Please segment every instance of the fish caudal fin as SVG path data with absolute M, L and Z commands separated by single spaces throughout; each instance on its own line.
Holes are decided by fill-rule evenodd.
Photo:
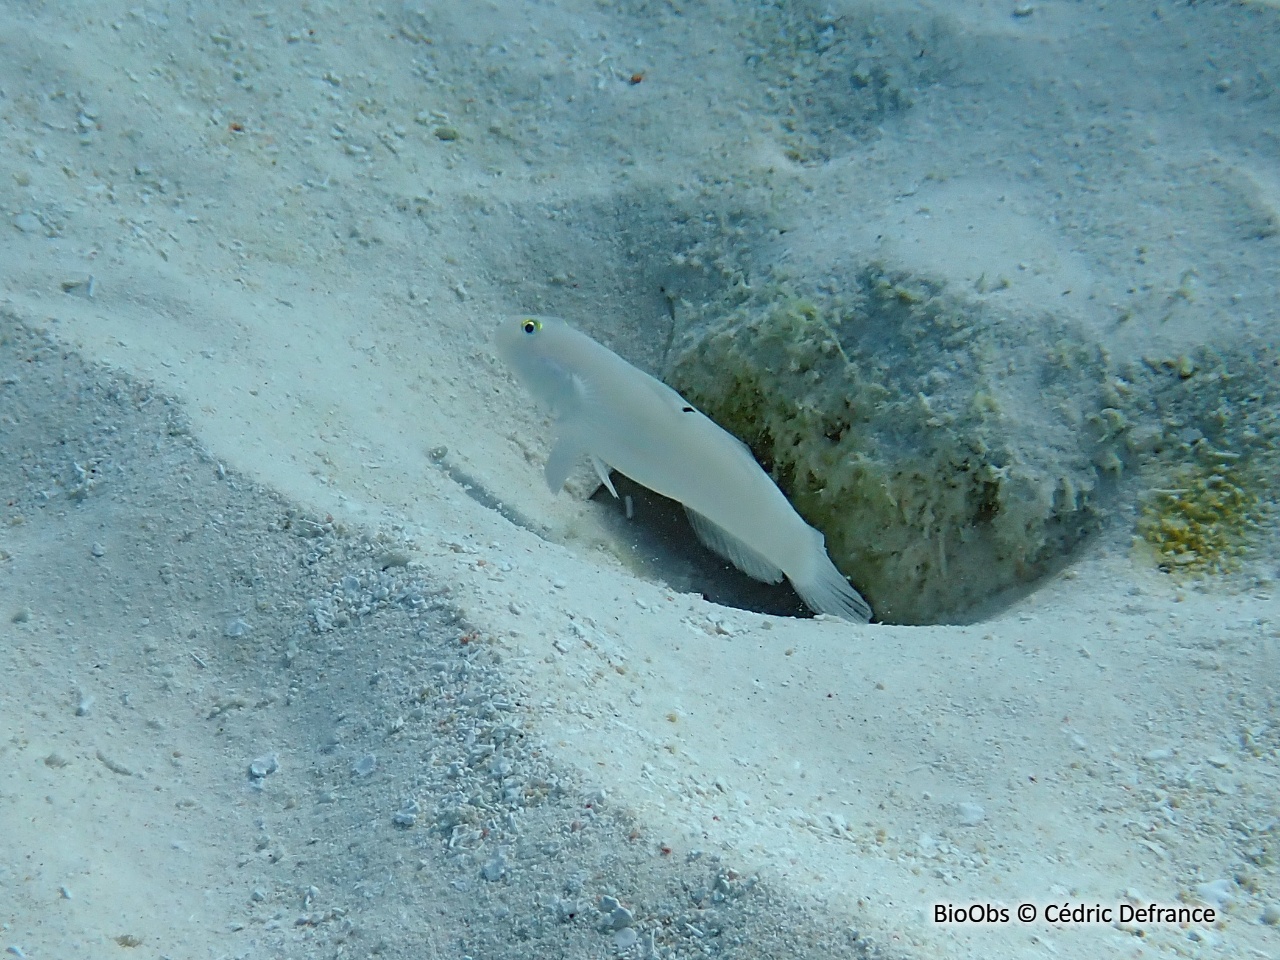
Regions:
M 849 583 L 828 557 L 820 537 L 813 554 L 804 571 L 787 573 L 788 579 L 805 604 L 816 613 L 833 615 L 855 623 L 864 624 L 869 622 L 872 615 L 871 606 Z

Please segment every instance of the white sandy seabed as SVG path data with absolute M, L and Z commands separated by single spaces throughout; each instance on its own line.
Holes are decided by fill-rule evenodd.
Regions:
M 0 938 L 14 956 L 697 956 L 1274 956 L 1280 953 L 1280 790 L 1275 557 L 1253 557 L 1248 578 L 1177 582 L 1131 556 L 1123 522 L 1012 610 L 968 627 L 863 627 L 731 610 L 626 572 L 597 507 L 546 492 L 540 473 L 550 427 L 499 367 L 487 344 L 496 318 L 522 309 L 567 316 L 648 369 L 661 369 L 674 301 L 707 293 L 698 251 L 724 257 L 764 236 L 801 279 L 834 263 L 873 259 L 980 292 L 1004 309 L 1051 307 L 1122 357 L 1275 336 L 1280 224 L 1280 12 L 1271 3 L 603 4 L 567 3 L 311 3 L 290 10 L 232 3 L 8 3 L 0 13 L 0 294 L 6 343 L 0 413 L 6 522 L 0 532 Z M 934 905 L 1212 905 L 1216 923 L 935 923 Z

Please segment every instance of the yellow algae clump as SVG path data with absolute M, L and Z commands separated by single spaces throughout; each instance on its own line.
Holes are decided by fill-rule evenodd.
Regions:
M 1235 573 L 1268 535 L 1274 535 L 1275 500 L 1280 472 L 1280 399 L 1270 345 L 1245 343 L 1240 351 L 1228 357 L 1208 347 L 1175 359 L 1146 360 L 1150 413 L 1158 414 L 1161 420 L 1144 434 L 1140 445 L 1153 451 L 1139 472 L 1142 481 L 1137 503 L 1135 546 L 1165 572 L 1203 576 Z
M 1181 571 L 1198 574 L 1222 574 L 1235 570 L 1251 545 L 1268 511 L 1265 500 L 1259 495 L 1257 478 L 1232 464 L 1219 462 L 1192 465 L 1176 471 L 1171 477 L 1170 487 L 1149 489 L 1143 496 L 1137 524 L 1138 535 L 1151 551 L 1158 566 L 1166 572 Z

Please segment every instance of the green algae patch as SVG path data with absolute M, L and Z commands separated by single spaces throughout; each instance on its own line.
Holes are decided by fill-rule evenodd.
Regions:
M 901 623 L 964 622 L 1050 572 L 1103 522 L 1103 494 L 1124 470 L 1128 420 L 1117 408 L 1105 353 L 1050 318 L 1003 317 L 919 278 L 874 268 L 863 272 L 847 294 L 805 298 L 780 283 L 703 311 L 674 344 L 667 380 L 716 421 L 747 442 L 805 518 L 825 534 L 832 559 L 868 597 L 881 621 Z

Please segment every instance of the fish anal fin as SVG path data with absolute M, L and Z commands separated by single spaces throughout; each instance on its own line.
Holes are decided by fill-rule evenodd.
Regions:
M 686 506 L 686 512 L 697 537 L 709 549 L 729 561 L 740 570 L 757 580 L 769 583 L 779 583 L 784 577 L 783 570 L 715 523 Z

